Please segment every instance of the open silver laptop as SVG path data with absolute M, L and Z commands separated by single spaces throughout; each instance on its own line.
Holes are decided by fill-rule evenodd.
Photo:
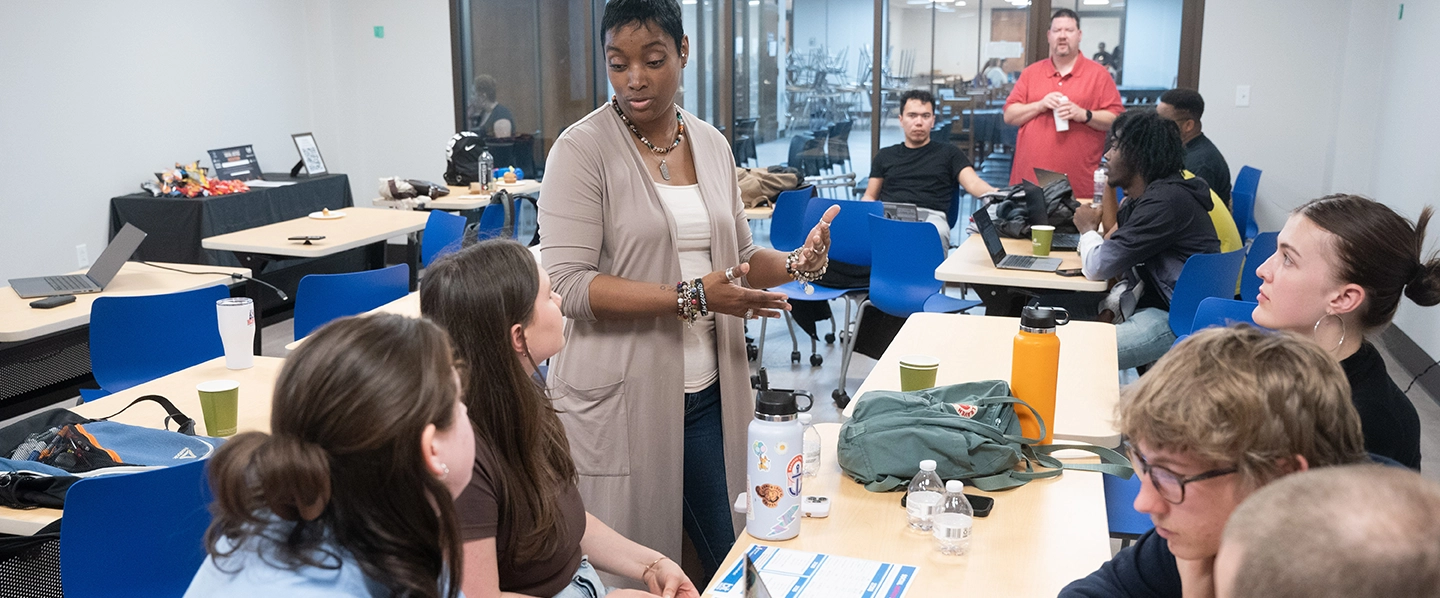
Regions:
M 1053 272 L 1057 270 L 1062 262 L 1061 258 L 1014 255 L 1007 254 L 1000 239 L 998 231 L 986 208 L 982 208 L 972 215 L 977 228 L 996 268 L 1045 272 Z
M 134 226 L 127 223 L 98 257 L 85 275 L 62 275 L 15 279 L 9 279 L 9 284 L 21 298 L 30 298 L 72 294 L 95 293 L 102 290 L 111 282 L 123 265 L 135 251 L 146 237 L 146 233 Z

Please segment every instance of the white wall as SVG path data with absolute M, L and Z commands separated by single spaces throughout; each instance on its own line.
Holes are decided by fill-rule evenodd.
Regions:
M 395 175 L 438 179 L 443 170 L 443 144 L 452 131 L 447 3 L 442 0 L 399 2 L 383 0 L 257 0 L 240 3 L 197 3 L 178 0 L 76 1 L 61 3 L 38 0 L 0 2 L 0 133 L 0 226 L 0 279 L 75 269 L 75 245 L 85 243 L 92 260 L 107 242 L 109 197 L 134 192 L 152 173 L 179 161 L 209 164 L 206 149 L 252 144 L 266 171 L 288 170 L 297 157 L 289 135 L 313 130 L 331 171 L 350 174 L 357 202 L 366 206 L 380 176 Z M 385 25 L 385 39 L 372 38 L 373 25 Z M 187 26 L 167 26 L 166 18 L 185 19 Z

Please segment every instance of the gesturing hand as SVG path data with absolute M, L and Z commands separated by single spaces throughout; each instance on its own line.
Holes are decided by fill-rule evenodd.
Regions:
M 725 270 L 706 274 L 702 279 L 705 291 L 707 306 L 710 312 L 728 314 L 744 318 L 757 317 L 780 317 L 782 311 L 789 311 L 790 307 L 785 294 L 769 292 L 746 288 L 728 280 Z M 750 268 L 749 263 L 743 263 L 732 269 L 733 278 L 738 279 L 747 275 Z
M 830 225 L 841 210 L 839 205 L 829 207 L 820 220 L 807 236 L 805 244 L 800 248 L 795 266 L 797 270 L 808 272 L 816 271 L 828 264 L 828 251 L 830 244 Z

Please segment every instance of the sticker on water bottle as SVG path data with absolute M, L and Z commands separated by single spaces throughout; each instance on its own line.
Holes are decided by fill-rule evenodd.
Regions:
M 803 477 L 803 464 L 804 460 L 803 455 L 797 455 L 792 458 L 787 467 L 788 491 L 793 496 L 799 496 L 801 493 L 801 485 Z
M 797 504 L 792 506 L 781 514 L 778 518 L 775 526 L 770 529 L 772 535 L 778 535 L 788 530 L 795 522 L 801 506 Z
M 758 457 L 758 469 L 763 472 L 766 472 L 770 470 L 769 463 L 769 459 L 766 455 L 766 449 L 765 444 L 761 441 L 755 441 L 752 446 L 752 450 Z

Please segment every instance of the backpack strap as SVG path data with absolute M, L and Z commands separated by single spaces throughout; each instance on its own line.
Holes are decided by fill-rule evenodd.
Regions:
M 1021 486 L 1031 480 L 1058 477 L 1065 470 L 1094 471 L 1127 479 L 1133 475 L 1133 470 L 1127 458 L 1112 449 L 1088 444 L 1028 445 L 1022 447 L 1023 459 L 1025 471 L 1008 471 L 971 480 L 975 487 L 984 491 L 1006 490 Z M 1079 450 L 1093 453 L 1099 456 L 1102 462 L 1098 464 L 1080 463 L 1064 463 L 1051 454 L 1061 450 Z M 1034 469 L 1035 463 L 1046 469 L 1039 470 Z
M 894 476 L 888 476 L 878 481 L 865 484 L 864 487 L 871 492 L 888 492 L 897 490 L 908 484 L 908 480 L 904 480 Z
M 170 422 L 174 421 L 177 425 L 177 432 L 191 436 L 195 436 L 195 421 L 182 412 L 168 399 L 159 395 L 145 395 L 134 400 L 124 408 L 108 417 L 100 418 L 95 421 L 107 421 L 119 415 L 135 405 L 143 401 L 148 401 L 157 403 L 168 413 L 164 421 L 167 431 Z

